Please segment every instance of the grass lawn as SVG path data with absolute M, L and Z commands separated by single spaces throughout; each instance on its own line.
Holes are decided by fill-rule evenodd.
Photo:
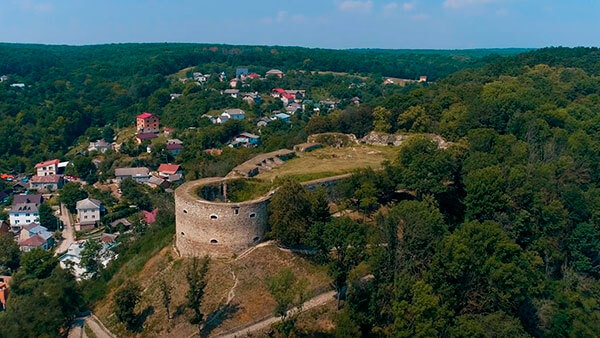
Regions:
M 339 148 L 326 147 L 307 153 L 299 153 L 297 157 L 286 162 L 282 165 L 270 171 L 261 173 L 255 178 L 265 181 L 272 181 L 276 178 L 289 177 L 293 177 L 301 181 L 307 181 L 351 172 L 357 169 L 366 168 L 371 168 L 376 169 L 381 168 L 385 160 L 393 160 L 397 153 L 397 148 L 390 147 L 359 145 L 349 147 Z
M 331 281 L 324 266 L 318 266 L 303 258 L 294 254 L 282 251 L 274 246 L 270 245 L 257 249 L 246 256 L 237 260 L 211 260 L 208 281 L 202 306 L 203 313 L 210 318 L 216 318 L 210 323 L 212 335 L 222 333 L 271 314 L 275 306 L 275 302 L 268 291 L 268 279 L 285 268 L 292 269 L 298 278 L 305 278 L 308 282 L 310 293 L 317 293 L 327 288 Z M 146 314 L 142 332 L 128 332 L 114 315 L 114 304 L 112 299 L 115 289 L 111 289 L 105 298 L 97 304 L 94 312 L 113 333 L 120 337 L 187 337 L 197 332 L 197 328 L 188 322 L 193 312 L 185 306 L 188 287 L 185 276 L 190 260 L 177 257 L 170 247 L 166 247 L 146 263 L 140 272 L 129 277 L 139 283 L 142 289 L 142 298 L 136 312 Z M 157 281 L 163 277 L 172 288 L 171 310 L 172 319 L 168 320 L 162 303 Z M 227 310 L 222 312 L 223 316 L 213 316 L 217 311 L 223 308 L 233 288 L 233 297 Z M 237 286 L 233 287 L 237 278 Z
M 132 127 L 123 128 L 118 131 L 116 143 L 122 143 L 129 139 L 133 138 L 136 133 L 136 127 L 134 126 L 130 126 Z

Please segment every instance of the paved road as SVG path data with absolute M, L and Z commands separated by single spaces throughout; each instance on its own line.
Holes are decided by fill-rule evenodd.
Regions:
M 75 232 L 74 227 L 71 221 L 71 215 L 68 209 L 65 205 L 61 203 L 60 207 L 61 211 L 60 219 L 63 223 L 64 227 L 62 232 L 63 240 L 60 244 L 55 251 L 57 255 L 66 252 L 71 243 L 75 242 Z
M 95 336 L 99 338 L 116 338 L 98 319 L 94 314 L 91 314 L 86 316 L 77 318 L 74 321 L 68 334 L 68 338 L 89 338 L 85 332 L 84 325 L 91 329 Z
M 246 328 L 239 330 L 235 332 L 223 335 L 218 336 L 216 337 L 223 338 L 227 338 L 244 337 L 253 332 L 263 330 L 271 326 L 275 323 L 281 321 L 281 317 L 270 317 L 266 319 Z M 328 291 L 330 292 L 323 293 L 305 302 L 300 309 L 300 313 L 311 309 L 328 303 L 335 300 L 336 291 Z M 289 311 L 290 312 L 299 310 L 296 308 Z

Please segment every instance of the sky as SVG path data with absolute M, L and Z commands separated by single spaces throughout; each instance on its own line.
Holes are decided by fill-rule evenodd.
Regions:
M 202 0 L 0 0 L 0 41 L 7 42 L 80 45 L 91 44 L 133 42 L 184 42 L 296 46 L 332 48 L 449 49 L 566 46 L 600 46 L 600 0 L 401 0 Z

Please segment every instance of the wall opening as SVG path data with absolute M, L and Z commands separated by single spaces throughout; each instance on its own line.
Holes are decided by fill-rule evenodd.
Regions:
M 217 218 L 219 217 L 215 214 L 211 214 L 213 215 L 210 215 L 210 219 L 213 220 L 219 219 Z
M 215 239 L 211 239 L 210 242 L 212 244 L 216 244 L 219 242 Z
M 239 214 L 239 208 L 234 208 L 234 214 L 237 215 Z
M 260 239 L 260 237 L 254 237 L 253 240 L 253 242 L 258 242 Z
M 186 215 L 188 213 L 187 210 L 184 209 L 183 211 Z
M 185 236 L 185 233 L 183 232 L 179 233 L 183 236 Z
M 256 217 L 256 213 L 250 213 L 249 217 L 251 218 L 255 218 Z

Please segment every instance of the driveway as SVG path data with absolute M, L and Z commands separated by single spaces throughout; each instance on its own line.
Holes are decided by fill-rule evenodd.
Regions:
M 65 205 L 61 203 L 60 208 L 61 212 L 60 219 L 63 223 L 64 227 L 62 231 L 62 235 L 63 239 L 62 241 L 56 249 L 55 252 L 58 255 L 63 253 L 67 251 L 70 244 L 75 241 L 75 232 L 74 227 L 71 220 L 71 215 L 68 209 Z

